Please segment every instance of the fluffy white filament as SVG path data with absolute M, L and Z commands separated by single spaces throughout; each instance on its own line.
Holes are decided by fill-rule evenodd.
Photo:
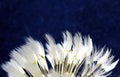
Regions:
M 47 34 L 46 35 L 47 41 L 48 43 L 46 45 L 47 49 L 44 49 L 43 45 L 39 42 L 31 38 L 28 38 L 25 44 L 22 46 L 13 50 L 11 54 L 10 53 L 11 58 L 10 61 L 7 62 L 1 66 L 8 74 L 9 77 L 106 77 L 110 75 L 111 74 L 111 70 L 116 66 L 119 60 L 117 60 L 113 62 L 114 56 L 111 56 L 111 51 L 108 49 L 106 49 L 102 48 L 98 50 L 97 48 L 93 47 L 92 40 L 89 36 L 85 37 L 82 37 L 80 33 L 77 33 L 73 36 L 67 31 L 63 33 L 63 41 L 60 43 L 56 43 L 54 39 L 54 38 Z M 49 66 L 51 65 L 52 67 L 50 68 Z M 46 55 L 45 53 L 46 51 Z

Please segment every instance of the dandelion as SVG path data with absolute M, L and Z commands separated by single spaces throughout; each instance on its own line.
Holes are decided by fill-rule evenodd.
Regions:
M 56 43 L 54 39 L 54 38 L 47 34 L 46 35 L 47 40 L 46 49 L 45 49 L 41 43 L 31 38 L 31 37 L 27 39 L 25 44 L 20 47 L 13 50 L 10 55 L 11 59 L 7 62 L 1 66 L 8 74 L 9 77 L 106 77 L 110 75 L 111 74 L 111 70 L 116 66 L 119 60 L 113 61 L 114 57 L 115 56 L 111 55 L 111 51 L 110 49 L 106 49 L 104 48 L 98 49 L 95 47 L 93 47 L 92 39 L 88 36 L 86 37 L 82 37 L 80 33 L 76 33 L 73 37 L 70 32 L 67 31 L 63 33 L 63 41 L 60 43 Z

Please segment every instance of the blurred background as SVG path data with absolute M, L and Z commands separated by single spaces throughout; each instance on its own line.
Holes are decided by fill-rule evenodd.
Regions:
M 96 46 L 101 47 L 105 46 L 112 49 L 112 54 L 115 55 L 115 59 L 113 60 L 117 60 L 120 56 L 120 0 L 0 0 L 0 64 L 5 62 L 9 60 L 9 55 L 10 51 L 17 47 L 24 44 L 25 40 L 25 38 L 30 36 L 37 40 L 41 41 L 44 45 L 46 43 L 44 34 L 47 33 L 51 34 L 58 42 L 61 41 L 62 35 L 61 37 L 62 32 L 67 30 L 71 32 L 73 34 L 76 32 L 81 32 L 82 35 L 87 35 L 89 34 L 93 40 L 94 45 L 98 45 Z M 120 75 L 119 69 L 120 67 L 120 62 L 115 69 L 113 71 L 112 75 L 108 76 L 111 77 L 119 77 Z M 7 75 L 5 71 L 3 71 L 0 67 L 0 77 L 7 77 Z

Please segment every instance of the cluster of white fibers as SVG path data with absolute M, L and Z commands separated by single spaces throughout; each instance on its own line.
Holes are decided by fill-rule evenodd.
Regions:
M 110 75 L 111 74 L 111 70 L 116 66 L 119 60 L 113 61 L 114 57 L 111 53 L 110 49 L 104 48 L 98 49 L 95 47 L 93 47 L 92 39 L 88 36 L 86 37 L 82 37 L 80 33 L 76 33 L 73 37 L 70 32 L 67 31 L 63 33 L 63 41 L 59 43 L 56 43 L 54 39 L 54 38 L 47 34 L 46 35 L 47 40 L 46 49 L 44 49 L 43 45 L 39 42 L 31 38 L 27 38 L 26 44 L 22 45 L 21 47 L 17 48 L 11 52 L 10 57 L 11 57 L 10 61 L 7 62 L 1 66 L 8 74 L 9 77 L 106 77 Z M 48 60 L 52 67 L 50 69 L 48 66 Z

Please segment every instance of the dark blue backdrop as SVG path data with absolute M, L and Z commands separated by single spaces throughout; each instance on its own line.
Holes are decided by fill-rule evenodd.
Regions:
M 8 55 L 11 50 L 23 44 L 24 43 L 24 39 L 28 36 L 32 36 L 34 39 L 41 40 L 41 42 L 45 43 L 44 34 L 47 33 L 51 34 L 57 41 L 62 39 L 61 38 L 61 32 L 67 30 L 68 30 L 72 33 L 78 32 L 78 31 L 82 33 L 82 35 L 88 35 L 88 34 L 92 37 L 94 44 L 98 45 L 100 47 L 104 47 L 102 46 L 106 45 L 106 47 L 112 48 L 112 54 L 116 55 L 115 60 L 119 58 L 120 54 L 120 4 L 120 0 L 0 0 L 0 64 L 8 60 L 9 59 Z M 119 71 L 120 63 L 119 63 L 116 68 L 115 68 L 111 77 L 118 77 L 120 72 Z M 0 77 L 6 77 L 6 73 L 2 70 L 0 68 Z

